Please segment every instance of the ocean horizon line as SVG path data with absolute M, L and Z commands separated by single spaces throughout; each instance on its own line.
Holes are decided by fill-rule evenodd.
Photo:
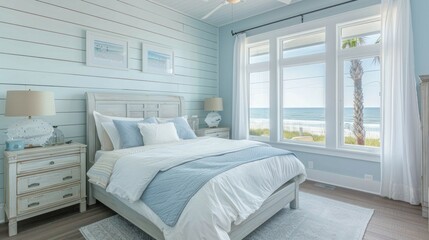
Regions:
M 294 120 L 306 120 L 321 121 L 325 121 L 325 117 L 326 113 L 325 108 L 312 107 L 310 108 L 283 108 L 282 113 L 283 119 Z M 375 124 L 380 123 L 381 118 L 380 111 L 381 109 L 378 107 L 366 107 L 363 111 L 364 123 L 373 123 Z M 270 108 L 250 108 L 249 114 L 251 119 L 270 119 Z M 344 122 L 353 122 L 354 116 L 354 109 L 347 107 L 343 109 L 343 116 Z

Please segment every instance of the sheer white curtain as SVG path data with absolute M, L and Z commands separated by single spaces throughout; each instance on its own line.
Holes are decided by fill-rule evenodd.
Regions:
M 414 69 L 413 35 L 411 17 L 410 0 L 382 0 L 381 8 L 382 22 L 382 55 L 381 59 L 383 68 L 382 73 L 382 146 L 381 162 L 382 172 L 381 195 L 392 199 L 405 201 L 414 204 L 419 204 L 421 200 L 421 158 L 422 146 L 421 133 L 416 86 L 416 79 Z
M 249 90 L 249 85 L 246 79 L 246 33 L 237 34 L 235 39 L 233 61 L 233 91 L 232 102 L 233 106 L 232 111 L 232 139 L 247 139 L 249 134 L 248 133 L 249 120 L 248 118 L 249 96 L 248 98 Z

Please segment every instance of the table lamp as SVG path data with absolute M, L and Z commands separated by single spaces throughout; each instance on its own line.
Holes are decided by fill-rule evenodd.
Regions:
M 209 98 L 205 99 L 204 106 L 204 110 L 206 111 L 210 111 L 205 119 L 205 121 L 210 128 L 217 127 L 218 127 L 219 124 L 221 120 L 221 117 L 218 111 L 223 111 L 223 99 L 218 97 L 213 97 L 215 98 Z
M 41 116 L 56 115 L 54 96 L 53 92 L 24 90 L 19 90 L 17 91 L 7 91 L 6 99 L 5 116 L 14 117 L 29 117 L 26 119 L 13 123 L 7 130 L 7 135 L 9 140 L 14 140 L 19 139 L 23 140 L 26 147 L 30 147 L 43 146 L 53 133 L 53 127 L 48 123 L 40 119 L 34 119 L 33 116 Z

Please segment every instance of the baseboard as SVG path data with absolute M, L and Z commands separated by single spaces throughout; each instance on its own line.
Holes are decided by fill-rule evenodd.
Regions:
M 350 189 L 369 193 L 373 194 L 380 195 L 380 181 L 368 181 L 364 179 L 343 175 L 318 170 L 310 169 L 306 169 L 307 173 L 307 179 L 314 181 L 328 184 L 336 186 Z
M 0 204 L 0 223 L 4 223 L 5 221 L 5 217 L 4 204 Z

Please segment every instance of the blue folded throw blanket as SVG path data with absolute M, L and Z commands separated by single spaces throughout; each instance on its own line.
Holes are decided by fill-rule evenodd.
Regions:
M 187 204 L 197 191 L 205 185 L 209 180 L 226 171 L 243 164 L 276 156 L 294 154 L 288 151 L 267 146 L 260 146 L 220 155 L 203 158 L 182 164 L 170 169 L 158 173 L 148 186 L 142 195 L 141 200 L 158 215 L 165 224 L 172 227 L 175 226 L 182 212 Z

